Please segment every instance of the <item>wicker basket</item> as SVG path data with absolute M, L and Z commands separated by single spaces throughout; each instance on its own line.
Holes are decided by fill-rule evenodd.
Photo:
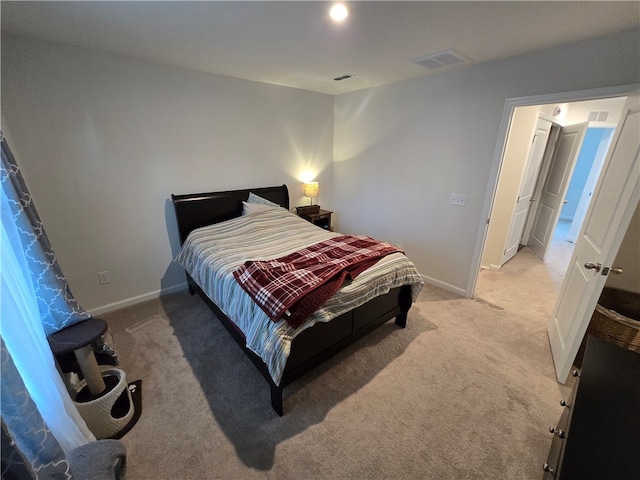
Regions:
M 319 213 L 320 207 L 319 205 L 311 205 L 307 206 L 300 206 L 296 207 L 296 211 L 298 215 L 308 215 L 315 214 Z
M 631 351 L 640 352 L 640 321 L 621 314 L 614 310 L 617 307 L 609 302 L 615 301 L 610 297 L 629 297 L 627 304 L 640 305 L 640 295 L 626 292 L 616 291 L 612 292 L 603 292 L 603 296 L 600 301 L 605 301 L 609 309 L 599 303 L 596 307 L 592 317 L 584 339 L 576 357 L 574 364 L 578 367 L 581 367 L 586 341 L 586 336 L 591 335 L 597 337 Z M 630 315 L 634 313 L 637 317 L 639 312 L 630 312 L 629 310 L 620 308 L 619 310 L 627 312 Z
M 126 373 L 122 370 L 105 366 L 102 370 L 102 376 L 114 376 L 117 380 L 115 386 L 101 396 L 88 400 L 78 401 L 78 393 L 87 388 L 86 379 L 79 382 L 76 386 L 76 397 L 74 403 L 90 431 L 99 439 L 112 438 L 125 428 L 135 413 L 135 407 L 126 380 Z M 120 397 L 126 395 L 125 402 L 126 410 L 117 414 L 115 406 Z

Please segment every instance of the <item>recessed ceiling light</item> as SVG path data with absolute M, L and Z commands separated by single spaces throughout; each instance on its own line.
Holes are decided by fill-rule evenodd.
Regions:
M 330 12 L 330 17 L 336 22 L 341 22 L 345 20 L 349 13 L 347 7 L 341 3 L 337 3 L 331 7 Z

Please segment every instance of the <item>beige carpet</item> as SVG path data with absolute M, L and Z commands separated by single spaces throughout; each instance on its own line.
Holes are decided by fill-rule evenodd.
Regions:
M 555 231 L 544 262 L 537 257 L 529 247 L 524 247 L 519 250 L 516 256 L 503 265 L 501 271 L 481 270 L 474 295 L 479 300 L 518 312 L 536 322 L 545 325 L 551 317 L 573 250 L 574 245 L 565 239 L 571 223 L 560 220 Z
M 199 298 L 182 292 L 106 315 L 122 365 L 130 380 L 144 379 L 143 412 L 138 424 L 122 438 L 128 450 L 128 479 L 440 479 L 540 479 L 552 437 L 547 428 L 557 422 L 562 410 L 558 402 L 569 395 L 570 387 L 556 383 L 545 327 L 547 307 L 541 307 L 540 299 L 548 294 L 543 284 L 529 278 L 528 288 L 520 288 L 513 281 L 486 280 L 482 274 L 479 283 L 479 299 L 465 299 L 427 285 L 410 313 L 406 330 L 389 323 L 304 378 L 284 390 L 284 417 L 278 417 L 270 407 L 268 385 Z M 510 264 L 526 263 L 522 270 L 540 270 L 524 249 Z

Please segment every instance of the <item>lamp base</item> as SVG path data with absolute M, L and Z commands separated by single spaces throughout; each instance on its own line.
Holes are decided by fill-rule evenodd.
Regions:
M 319 213 L 320 206 L 318 205 L 311 205 L 307 206 L 300 206 L 296 207 L 296 211 L 298 215 L 306 215 L 315 214 Z

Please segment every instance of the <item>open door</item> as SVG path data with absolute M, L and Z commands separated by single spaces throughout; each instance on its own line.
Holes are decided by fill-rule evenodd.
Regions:
M 577 157 L 580 151 L 588 123 L 583 123 L 562 127 L 559 134 L 550 167 L 541 192 L 540 199 L 531 233 L 526 243 L 537 256 L 544 260 L 550 245 L 551 239 L 561 212 L 564 200 L 573 171 Z
M 547 329 L 558 381 L 565 382 L 589 323 L 591 317 L 627 228 L 640 199 L 640 96 L 638 91 L 629 97 L 621 115 L 619 126 L 612 141 L 612 146 L 605 161 L 581 230 L 550 322 Z
M 529 152 L 529 156 L 521 183 L 515 210 L 501 263 L 503 265 L 516 254 L 520 245 L 528 216 L 531 208 L 531 204 L 534 199 L 533 195 L 551 129 L 552 123 L 546 119 L 539 118 L 537 122 L 535 132 Z

